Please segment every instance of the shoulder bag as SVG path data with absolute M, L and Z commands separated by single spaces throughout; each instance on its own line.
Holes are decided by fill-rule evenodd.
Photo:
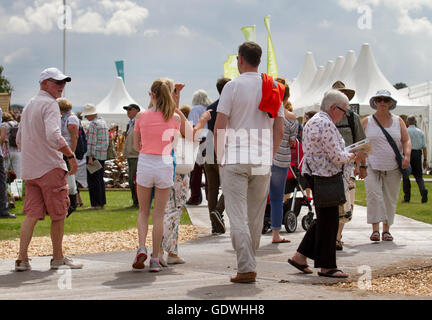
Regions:
M 179 137 L 174 149 L 176 160 L 175 173 L 180 174 L 187 174 L 191 172 L 194 168 L 199 148 L 199 142 L 186 141 L 183 137 Z
M 336 174 L 332 176 L 328 177 L 322 176 L 312 175 L 310 180 L 311 184 L 311 188 L 313 193 L 313 199 L 315 207 L 319 207 L 321 208 L 337 206 L 346 202 L 345 191 L 343 179 L 343 170 L 344 166 L 342 166 L 342 170 Z
M 373 116 L 373 117 L 376 122 L 381 129 L 382 131 L 389 143 L 395 153 L 397 163 L 398 163 L 399 170 L 400 170 L 404 178 L 408 178 L 411 173 L 412 169 L 410 164 L 408 168 L 402 169 L 402 161 L 403 157 L 400 152 L 394 140 L 388 132 L 387 132 L 374 115 Z

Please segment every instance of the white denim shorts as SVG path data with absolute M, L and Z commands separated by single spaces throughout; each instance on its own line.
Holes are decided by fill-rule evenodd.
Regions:
M 148 154 L 139 154 L 137 169 L 137 174 L 136 179 L 138 185 L 149 188 L 155 187 L 160 189 L 164 189 L 172 187 L 174 183 L 173 179 L 174 175 L 173 161 L 171 156 L 156 155 Z

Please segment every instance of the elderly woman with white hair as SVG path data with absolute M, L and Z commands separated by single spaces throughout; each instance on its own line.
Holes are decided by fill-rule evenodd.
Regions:
M 202 158 L 200 155 L 198 155 L 201 159 L 196 163 L 190 177 L 190 184 L 191 194 L 189 199 L 187 202 L 188 205 L 199 205 L 202 201 L 201 184 L 202 180 L 202 176 L 204 169 Z M 196 91 L 193 95 L 192 104 L 192 108 L 188 115 L 188 119 L 192 124 L 192 126 L 196 126 L 202 115 L 207 109 L 207 108 L 212 102 L 209 98 L 206 91 L 201 89 Z M 204 143 L 207 135 L 207 123 L 202 131 L 200 139 L 200 144 Z
M 302 174 L 307 178 L 312 189 L 316 214 L 316 218 L 307 231 L 295 254 L 287 261 L 299 270 L 306 274 L 313 273 L 307 264 L 307 258 L 314 260 L 314 268 L 321 268 L 320 276 L 336 278 L 348 278 L 347 274 L 337 268 L 336 261 L 336 239 L 339 222 L 338 204 L 327 204 L 324 200 L 332 195 L 328 191 L 318 192 L 318 181 L 323 177 L 334 177 L 342 174 L 340 185 L 342 192 L 348 188 L 348 181 L 352 167 L 349 163 L 356 161 L 364 160 L 365 153 L 350 153 L 345 150 L 345 141 L 334 124 L 345 117 L 349 103 L 348 98 L 338 90 L 330 90 L 325 95 L 322 101 L 320 111 L 311 119 L 306 124 L 303 131 L 303 140 L 304 162 L 302 168 Z M 318 197 L 322 202 L 318 204 Z

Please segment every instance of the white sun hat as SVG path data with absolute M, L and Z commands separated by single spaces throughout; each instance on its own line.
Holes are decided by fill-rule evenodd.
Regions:
M 83 117 L 90 115 L 93 115 L 97 114 L 96 107 L 92 104 L 86 104 L 83 108 L 83 110 L 81 114 L 82 118 Z

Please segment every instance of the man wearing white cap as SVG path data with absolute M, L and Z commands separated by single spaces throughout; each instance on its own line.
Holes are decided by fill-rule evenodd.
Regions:
M 23 211 L 26 217 L 21 227 L 19 256 L 15 263 L 15 271 L 22 271 L 31 270 L 28 257 L 28 247 L 32 238 L 34 228 L 38 220 L 44 220 L 47 213 L 51 219 L 51 237 L 53 248 L 53 258 L 50 263 L 51 269 L 57 269 L 64 266 L 74 269 L 82 268 L 82 264 L 74 263 L 70 258 L 63 256 L 62 245 L 64 230 L 64 220 L 67 214 L 69 204 L 67 174 L 73 174 L 77 171 L 77 160 L 61 134 L 60 111 L 56 99 L 60 98 L 66 83 L 72 80 L 56 68 L 48 68 L 41 73 L 39 81 L 40 85 L 40 91 L 24 108 L 16 140 L 22 155 L 22 177 L 25 181 L 26 192 Z M 67 159 L 70 167 L 69 173 L 63 156 Z

